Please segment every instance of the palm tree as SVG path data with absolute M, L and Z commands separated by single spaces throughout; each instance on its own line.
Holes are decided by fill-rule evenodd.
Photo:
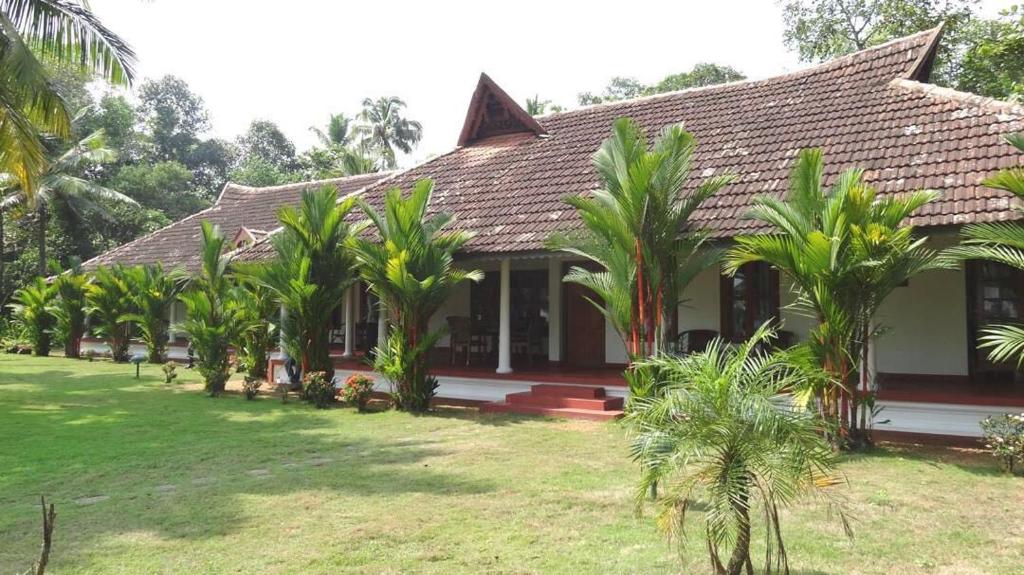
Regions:
M 86 4 L 73 0 L 0 0 L 0 127 L 0 172 L 11 175 L 25 193 L 30 203 L 34 202 L 37 178 L 45 171 L 47 162 L 45 148 L 39 134 L 45 132 L 64 138 L 71 134 L 71 115 L 40 60 L 60 65 L 69 65 L 88 72 L 116 85 L 129 85 L 133 77 L 134 52 L 124 41 L 98 21 Z
M 357 279 L 354 254 L 346 246 L 362 227 L 345 222 L 354 205 L 354 199 L 348 198 L 339 202 L 335 188 L 326 187 L 304 192 L 298 209 L 287 205 L 278 212 L 281 228 L 271 239 L 277 257 L 268 264 L 238 265 L 240 274 L 269 289 L 286 312 L 282 328 L 283 343 L 288 355 L 301 360 L 302 373 L 324 372 L 329 380 L 333 378 L 334 366 L 329 354 L 329 333 L 332 317 L 341 304 L 345 292 Z
M 449 229 L 455 218 L 449 213 L 428 213 L 433 187 L 432 180 L 421 180 L 415 183 L 407 198 L 398 187 L 386 192 L 382 213 L 362 199 L 357 200 L 376 232 L 377 238 L 365 237 L 354 239 L 353 246 L 363 279 L 389 312 L 394 325 L 387 341 L 378 343 L 377 364 L 396 384 L 397 402 L 400 408 L 410 411 L 426 411 L 437 383 L 429 373 L 430 351 L 444 330 L 429 331 L 429 320 L 447 300 L 456 286 L 466 280 L 479 281 L 483 276 L 479 270 L 469 271 L 454 266 L 453 255 L 473 236 L 468 232 Z
M 682 292 L 697 274 L 717 261 L 719 251 L 707 248 L 708 232 L 690 229 L 689 218 L 702 203 L 733 180 L 729 174 L 708 178 L 689 192 L 684 191 L 690 172 L 695 139 L 679 125 L 666 127 L 648 151 L 646 135 L 630 118 L 621 118 L 614 123 L 612 136 L 605 140 L 592 160 L 603 186 L 589 194 L 567 198 L 566 202 L 577 209 L 585 227 L 583 233 L 556 235 L 549 239 L 549 247 L 587 258 L 601 267 L 601 271 L 590 271 L 582 267 L 573 267 L 564 280 L 586 286 L 600 296 L 601 303 L 593 302 L 622 336 L 632 359 L 667 350 L 668 341 L 677 329 L 677 311 Z
M 241 327 L 234 343 L 240 366 L 252 377 L 265 380 L 267 376 L 268 362 L 268 351 L 272 347 L 276 334 L 276 327 L 274 320 L 279 308 L 274 292 L 249 278 L 240 276 L 233 295 L 234 300 L 241 310 Z
M 106 147 L 104 131 L 100 129 L 91 133 L 65 150 L 49 159 L 44 170 L 35 182 L 34 199 L 29 205 L 34 208 L 36 219 L 36 239 L 38 246 L 38 275 L 47 275 L 46 234 L 50 211 L 64 209 L 80 220 L 88 213 L 95 213 L 109 219 L 106 208 L 99 201 L 138 205 L 134 200 L 123 194 L 78 176 L 84 169 L 116 160 L 116 151 Z M 29 203 L 30 195 L 16 184 L 0 202 L 0 212 L 8 210 L 15 205 Z M 50 145 L 56 147 L 58 142 L 50 141 Z
M 869 376 L 866 360 L 871 339 L 880 331 L 873 318 L 886 297 L 898 286 L 922 271 L 951 268 L 951 262 L 926 246 L 927 237 L 913 238 L 913 228 L 902 223 L 915 211 L 940 196 L 936 191 L 919 191 L 898 196 L 878 198 L 875 189 L 862 182 L 863 170 L 853 168 L 841 173 L 829 190 L 822 183 L 824 164 L 820 149 L 802 150 L 790 176 L 790 190 L 784 200 L 767 196 L 757 197 L 747 216 L 773 226 L 774 234 L 738 237 L 726 256 L 725 273 L 734 274 L 746 263 L 759 261 L 771 264 L 791 281 L 798 295 L 797 308 L 818 320 L 809 342 L 825 369 L 832 377 L 832 383 L 821 390 L 822 410 L 828 419 L 840 425 L 840 432 L 855 443 L 866 440 L 870 401 Z M 861 365 L 861 392 L 854 392 L 849 384 L 859 361 Z
M 422 127 L 420 123 L 403 117 L 402 112 L 406 105 L 402 99 L 393 96 L 375 99 L 367 98 L 363 101 L 363 109 L 359 116 L 360 124 L 355 127 L 355 131 L 361 138 L 367 149 L 379 156 L 384 169 L 394 169 L 397 165 L 395 149 L 409 154 L 422 137 Z
M 9 306 L 18 320 L 28 331 L 30 335 L 33 355 L 40 356 L 48 356 L 50 352 L 53 330 L 56 323 L 54 301 L 56 294 L 54 287 L 46 282 L 43 278 L 37 277 L 34 281 L 17 291 L 14 296 L 14 303 Z
M 187 283 L 188 277 L 182 270 L 165 271 L 160 263 L 138 266 L 126 270 L 126 277 L 130 286 L 135 312 L 125 316 L 125 320 L 134 322 L 138 328 L 139 335 L 146 346 L 149 363 L 163 363 L 166 359 L 166 352 L 169 339 L 170 315 L 171 309 Z
M 978 259 L 994 261 L 1024 271 L 1024 224 L 1008 221 L 971 224 L 961 230 L 963 245 L 947 250 L 949 255 L 965 260 Z M 1024 325 L 996 325 L 983 328 L 980 347 L 990 348 L 989 357 L 994 363 L 1016 359 L 1019 366 L 1024 364 Z M 1024 166 L 1018 166 L 1001 170 L 981 183 L 988 187 L 1009 192 L 1018 198 L 1024 198 Z M 1024 133 L 1006 135 L 1005 140 L 1024 154 Z M 1024 208 L 1014 206 L 1014 210 L 1024 213 Z
M 191 289 L 182 293 L 177 297 L 185 304 L 187 318 L 180 325 L 181 330 L 188 334 L 196 353 L 197 367 L 204 380 L 205 389 L 210 396 L 218 396 L 223 392 L 231 371 L 229 344 L 236 339 L 241 325 L 242 310 L 235 303 L 231 296 L 232 287 L 228 274 L 230 258 L 226 251 L 228 241 L 217 228 L 204 219 L 201 223 L 202 242 L 200 252 L 202 271 L 199 277 L 193 280 Z
M 814 412 L 794 403 L 788 392 L 809 385 L 820 369 L 795 362 L 788 352 L 765 353 L 775 333 L 765 324 L 746 342 L 734 347 L 717 339 L 704 352 L 682 358 L 662 355 L 639 361 L 638 365 L 660 376 L 660 395 L 637 399 L 624 420 L 632 436 L 632 455 L 644 471 L 636 491 L 637 506 L 642 508 L 653 485 L 665 485 L 663 493 L 655 499 L 658 526 L 675 542 L 681 544 L 690 510 L 703 503 L 704 532 L 713 573 L 724 575 L 754 573 L 751 553 L 752 529 L 758 516 L 765 517 L 765 574 L 775 569 L 788 574 L 788 564 L 778 512 L 804 493 L 829 493 L 825 488 L 841 483 L 835 471 L 838 456 L 819 436 L 821 421 Z
M 80 266 L 76 263 L 72 268 L 57 276 L 53 283 L 58 296 L 55 306 L 55 314 L 57 321 L 57 328 L 65 337 L 64 349 L 66 358 L 80 358 L 81 341 L 84 334 L 89 316 L 88 311 L 88 303 L 86 297 L 87 287 L 90 281 L 90 277 L 81 272 Z
M 94 272 L 92 280 L 86 287 L 87 312 L 94 321 L 94 328 L 97 334 L 107 339 L 112 358 L 116 362 L 126 362 L 129 358 L 129 347 L 132 323 L 127 319 L 135 310 L 126 268 L 119 264 L 109 267 L 100 267 Z
M 343 113 L 338 114 L 331 114 L 326 130 L 322 130 L 314 126 L 309 129 L 317 136 L 323 148 L 345 147 L 349 144 L 352 136 L 350 131 L 352 119 Z

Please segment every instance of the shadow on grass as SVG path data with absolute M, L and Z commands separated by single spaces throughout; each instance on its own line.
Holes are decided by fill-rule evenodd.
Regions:
M 1 530 L 10 535 L 0 547 L 0 567 L 16 552 L 30 558 L 37 545 L 39 493 L 56 502 L 61 519 L 61 564 L 66 568 L 96 551 L 102 541 L 132 532 L 151 532 L 163 537 L 197 539 L 227 535 L 241 528 L 251 510 L 239 499 L 247 497 L 301 496 L 306 504 L 320 492 L 334 492 L 342 496 L 389 498 L 413 493 L 455 498 L 494 491 L 493 483 L 459 474 L 429 460 L 451 454 L 441 440 L 430 439 L 429 430 L 389 412 L 358 414 L 353 409 L 320 411 L 294 399 L 283 405 L 278 396 L 267 395 L 250 402 L 233 395 L 214 398 L 167 384 L 151 373 L 135 380 L 133 367 L 122 373 L 109 367 L 96 374 L 83 363 L 83 370 L 43 369 L 3 375 L 3 383 L 17 384 L 0 396 L 0 435 L 20 438 L 0 445 L 0 486 Z M 80 503 L 89 497 L 109 497 L 93 504 Z
M 873 460 L 908 460 L 939 468 L 944 465 L 950 465 L 976 475 L 990 477 L 1003 475 L 1002 470 L 990 455 L 979 449 L 973 449 L 914 444 L 884 443 L 864 451 L 846 454 L 843 459 L 850 462 L 869 462 Z

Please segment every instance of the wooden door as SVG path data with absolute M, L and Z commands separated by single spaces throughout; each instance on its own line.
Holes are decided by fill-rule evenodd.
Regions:
M 597 294 L 579 284 L 565 283 L 564 288 L 563 303 L 565 311 L 563 324 L 565 335 L 565 364 L 572 367 L 603 367 L 605 363 L 605 318 L 601 313 L 587 298 L 597 300 Z

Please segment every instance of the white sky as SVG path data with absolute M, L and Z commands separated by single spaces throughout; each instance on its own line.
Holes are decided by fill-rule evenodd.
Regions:
M 140 78 L 172 74 L 183 78 L 207 103 L 216 137 L 233 138 L 255 118 L 273 119 L 302 150 L 315 142 L 309 126 L 326 124 L 330 112 L 357 113 L 364 96 L 398 95 L 408 103 L 408 116 L 424 124 L 424 137 L 417 151 L 402 163 L 447 151 L 455 145 L 468 102 L 481 71 L 485 71 L 519 103 L 536 94 L 567 107 L 575 106 L 578 91 L 599 91 L 613 75 L 636 77 L 650 83 L 704 61 L 731 65 L 755 80 L 800 68 L 797 58 L 782 45 L 781 7 L 773 0 L 677 0 L 673 2 L 621 1 L 604 5 L 597 1 L 521 0 L 512 3 L 394 0 L 389 2 L 218 0 L 91 0 L 91 6 L 105 24 L 126 39 L 138 52 Z M 985 13 L 993 13 L 1013 1 L 984 0 Z

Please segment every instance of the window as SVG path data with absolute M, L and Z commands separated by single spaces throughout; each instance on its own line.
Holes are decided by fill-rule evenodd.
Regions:
M 767 264 L 762 262 L 754 262 L 743 265 L 733 277 L 721 276 L 721 329 L 723 338 L 729 341 L 738 342 L 749 338 L 757 328 L 769 319 L 779 319 L 779 287 L 778 273 Z
M 988 360 L 988 349 L 978 347 L 980 333 L 986 326 L 1021 323 L 1024 318 L 1022 302 L 1024 295 L 1024 271 L 994 262 L 972 261 L 967 264 L 967 278 L 969 353 L 971 372 L 975 374 L 993 376 L 1011 375 L 1015 370 L 1012 364 L 995 364 Z

